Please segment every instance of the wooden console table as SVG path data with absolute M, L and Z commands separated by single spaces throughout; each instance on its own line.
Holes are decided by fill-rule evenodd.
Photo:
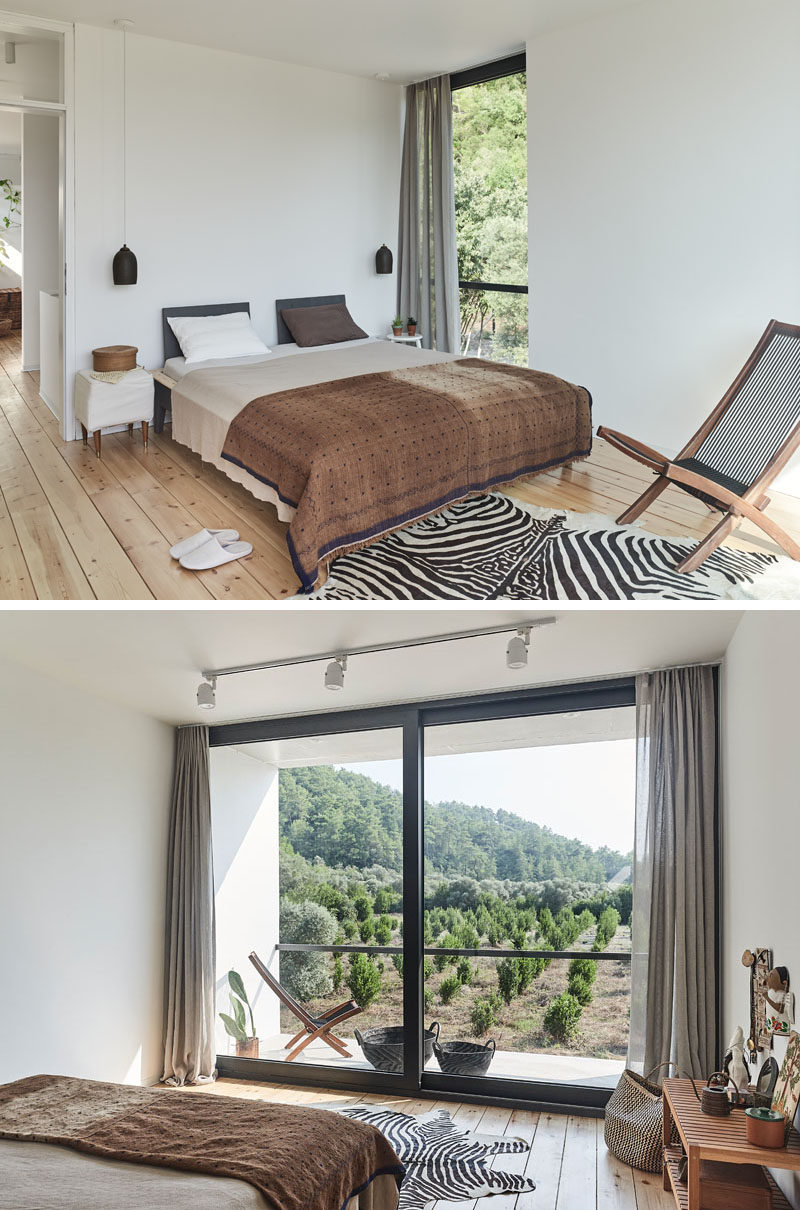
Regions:
M 787 1146 L 781 1149 L 767 1149 L 753 1146 L 746 1141 L 745 1114 L 743 1110 L 733 1110 L 729 1116 L 717 1118 L 703 1113 L 689 1079 L 668 1078 L 663 1083 L 663 1100 L 665 1160 L 663 1177 L 665 1190 L 672 1191 L 679 1210 L 700 1210 L 700 1161 L 705 1160 L 734 1164 L 755 1164 L 770 1168 L 800 1171 L 800 1134 L 793 1128 Z M 686 1182 L 680 1182 L 678 1175 L 683 1153 L 680 1147 L 670 1145 L 673 1121 L 678 1130 L 688 1162 Z M 772 1189 L 774 1210 L 791 1210 L 789 1203 L 767 1172 Z

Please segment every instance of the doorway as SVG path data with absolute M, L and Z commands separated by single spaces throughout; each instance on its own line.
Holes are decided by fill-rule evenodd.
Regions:
M 64 430 L 66 257 L 65 218 L 66 173 L 65 32 L 42 25 L 5 22 L 0 26 L 0 348 L 2 364 L 10 375 L 30 375 L 39 395 Z

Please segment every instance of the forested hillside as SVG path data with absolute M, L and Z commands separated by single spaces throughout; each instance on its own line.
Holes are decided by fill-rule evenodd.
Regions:
M 604 883 L 626 864 L 626 855 L 603 848 L 595 850 L 577 840 L 566 838 L 512 813 L 454 802 L 425 804 L 425 848 L 428 867 L 443 876 L 535 882 L 563 878 L 590 883 Z M 363 775 L 323 765 L 280 770 L 280 815 L 281 839 L 308 860 L 319 859 L 328 867 L 353 866 L 363 869 L 377 865 L 396 872 L 402 870 L 402 799 L 400 793 Z

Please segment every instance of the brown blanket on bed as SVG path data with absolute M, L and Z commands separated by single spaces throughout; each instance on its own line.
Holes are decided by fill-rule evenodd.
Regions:
M 462 360 L 365 375 L 265 395 L 247 404 L 230 425 L 221 455 L 276 489 L 282 500 L 297 508 L 287 538 L 295 569 L 306 591 L 315 585 L 319 566 L 337 552 L 352 549 L 467 496 L 586 455 L 591 451 L 591 398 L 586 390 L 539 371 L 476 359 Z
M 57 1076 L 39 1075 L 0 1086 L 0 1137 L 63 1145 L 105 1158 L 193 1171 L 200 1173 L 241 1179 L 258 1188 L 275 1210 L 338 1210 L 379 1174 L 390 1173 L 402 1178 L 403 1166 L 384 1136 L 376 1128 L 328 1112 L 295 1106 L 161 1089 L 149 1089 Z

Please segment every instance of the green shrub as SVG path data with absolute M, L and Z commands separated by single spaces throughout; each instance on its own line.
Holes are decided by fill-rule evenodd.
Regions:
M 359 935 L 361 940 L 364 944 L 368 944 L 373 937 L 375 932 L 374 919 L 370 917 L 362 920 L 359 925 Z
M 570 979 L 574 976 L 580 976 L 590 986 L 595 982 L 597 974 L 597 962 L 589 958 L 575 958 L 570 963 L 568 970 L 568 975 Z
M 427 1013 L 431 1011 L 433 1004 L 433 991 L 431 988 L 425 987 L 423 991 L 424 1010 Z
M 463 957 L 457 962 L 456 969 L 456 975 L 461 983 L 467 986 L 471 984 L 474 977 L 477 972 L 477 968 L 473 968 L 472 964 L 468 958 Z
M 544 1018 L 544 1026 L 555 1040 L 563 1042 L 568 1041 L 576 1035 L 582 1010 L 580 1004 L 576 998 L 568 992 L 564 992 L 552 1000 L 546 1011 Z
M 375 940 L 378 945 L 389 945 L 391 941 L 392 932 L 388 917 L 381 917 L 374 931 Z
M 403 965 L 404 959 L 402 954 L 393 954 L 391 957 L 392 962 L 397 972 L 402 979 L 403 976 Z
M 453 974 L 444 979 L 441 984 L 439 990 L 441 1001 L 444 1005 L 450 1003 L 461 989 L 462 984 L 457 974 Z
M 497 1008 L 497 996 L 487 996 L 477 998 L 471 1007 L 470 1020 L 473 1031 L 479 1036 L 484 1034 L 498 1021 Z
M 500 995 L 507 1005 L 519 994 L 519 976 L 517 964 L 517 960 L 513 958 L 506 958 L 497 963 L 497 976 Z
M 338 924 L 332 913 L 319 904 L 309 900 L 293 903 L 283 900 L 280 909 L 280 940 L 288 943 L 333 944 L 338 932 Z M 329 956 L 320 952 L 302 953 L 289 951 L 281 954 L 280 963 L 280 978 L 288 992 L 303 1003 L 328 994 L 332 991 Z
M 586 1007 L 593 1000 L 593 994 L 591 986 L 580 974 L 574 974 L 569 977 L 567 986 L 567 990 L 578 1002 L 582 1007 Z
M 344 976 L 344 969 L 340 954 L 334 955 L 332 983 L 333 981 L 333 990 L 338 993 L 342 984 Z
M 358 927 L 356 921 L 353 919 L 344 919 L 341 924 L 341 930 L 346 940 L 352 942 L 358 934 Z
M 371 956 L 364 954 L 359 953 L 350 955 L 349 960 L 350 969 L 346 981 L 353 999 L 362 1009 L 366 1008 L 378 998 L 381 988 L 381 974 Z
M 607 907 L 602 911 L 598 920 L 595 940 L 592 948 L 596 952 L 601 952 L 606 948 L 615 934 L 620 921 L 619 911 L 612 907 Z
M 423 975 L 424 981 L 428 981 L 431 977 L 434 971 L 434 964 L 432 959 L 426 956 L 423 961 Z
M 362 889 L 354 896 L 353 903 L 358 921 L 363 921 L 373 916 L 373 909 L 371 901 L 364 891 Z
M 380 888 L 375 895 L 373 908 L 375 912 L 381 915 L 390 911 L 393 905 L 393 898 L 389 891 L 385 888 Z

